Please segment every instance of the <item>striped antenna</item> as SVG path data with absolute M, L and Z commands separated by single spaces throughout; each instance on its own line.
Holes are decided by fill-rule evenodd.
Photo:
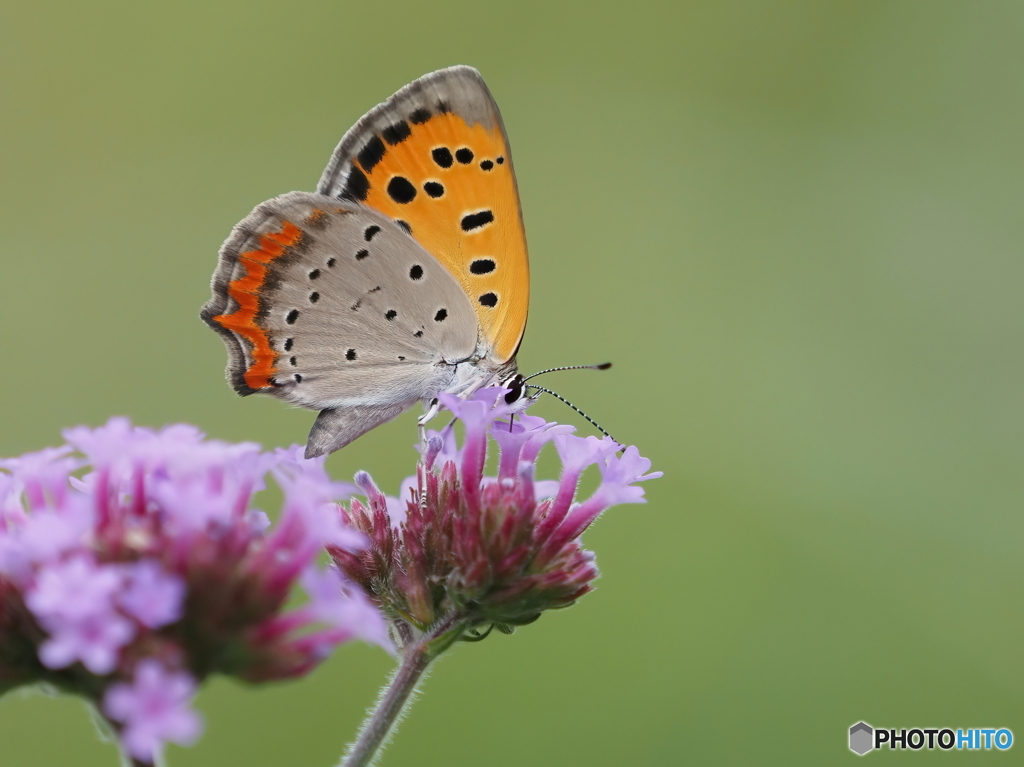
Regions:
M 540 371 L 529 376 L 523 379 L 524 382 L 543 374 L 560 371 L 581 369 L 606 370 L 612 366 L 611 362 L 599 364 L 557 367 Z
M 527 389 L 535 389 L 549 394 L 568 406 L 603 434 L 617 443 L 621 445 L 612 435 L 577 407 L 563 397 L 551 390 L 537 385 L 527 385 Z M 580 366 L 581 368 L 586 367 L 592 367 L 596 369 L 606 369 L 593 366 Z M 559 368 L 555 370 L 564 369 L 581 369 L 579 368 Z

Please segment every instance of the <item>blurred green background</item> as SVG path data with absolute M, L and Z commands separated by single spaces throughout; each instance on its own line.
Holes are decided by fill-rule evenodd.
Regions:
M 237 398 L 223 382 L 223 343 L 197 320 L 222 238 L 257 202 L 292 189 L 312 189 L 338 138 L 365 111 L 420 74 L 458 62 L 480 68 L 502 108 L 515 156 L 532 254 L 533 298 L 521 369 L 614 360 L 610 373 L 563 373 L 549 383 L 653 461 L 667 476 L 647 485 L 649 505 L 616 508 L 585 536 L 604 572 L 596 594 L 515 634 L 460 648 L 439 664 L 383 762 L 386 767 L 447 765 L 816 764 L 847 762 L 846 729 L 860 719 L 885 727 L 1008 727 L 1023 738 L 1024 363 L 1024 194 L 1024 5 L 1018 2 L 505 2 L 66 1 L 0 4 L 0 317 L 6 391 L 0 411 L 0 456 L 59 443 L 59 429 L 124 413 L 143 425 L 196 422 L 213 437 L 281 445 L 303 441 L 314 416 L 268 398 Z M 349 645 L 304 681 L 254 689 L 215 679 L 199 698 L 208 729 L 194 749 L 171 749 L 171 765 L 332 765 L 392 664 L 379 649 Z M 114 749 L 99 743 L 79 702 L 16 694 L 0 701 L 0 764 L 114 765 Z M 327 465 L 339 479 L 366 467 L 390 493 L 412 467 L 412 414 L 336 453 Z M 587 426 L 556 402 L 539 413 Z

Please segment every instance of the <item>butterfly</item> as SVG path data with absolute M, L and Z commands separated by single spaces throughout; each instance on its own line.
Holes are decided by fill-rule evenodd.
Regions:
M 343 136 L 314 192 L 291 192 L 262 203 L 236 226 L 220 250 L 210 298 L 200 317 L 224 339 L 228 352 L 227 379 L 240 396 L 261 392 L 319 412 L 308 438 L 305 453 L 310 458 L 335 451 L 421 401 L 428 409 L 420 424 L 437 413 L 440 391 L 464 397 L 487 385 L 506 386 L 508 403 L 518 400 L 525 389 L 515 361 L 526 325 L 529 294 L 528 252 L 517 186 L 509 145 L 498 107 L 477 69 L 458 65 L 420 77 L 366 114 Z

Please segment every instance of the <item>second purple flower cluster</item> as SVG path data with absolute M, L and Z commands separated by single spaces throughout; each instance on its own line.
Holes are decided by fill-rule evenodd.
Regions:
M 66 445 L 0 462 L 0 688 L 0 693 L 17 686 L 42 682 L 93 701 L 135 761 L 149 763 L 159 756 L 165 742 L 190 743 L 200 734 L 202 721 L 189 705 L 199 682 L 212 673 L 226 673 L 252 682 L 298 676 L 313 668 L 338 644 L 355 636 L 391 648 L 383 620 L 360 590 L 315 562 L 327 545 L 346 551 L 358 551 L 367 541 L 340 521 L 334 501 L 348 496 L 353 486 L 331 482 L 320 461 L 304 461 L 294 449 L 267 454 L 254 445 L 206 441 L 194 427 L 180 425 L 153 432 L 116 418 L 98 429 L 77 428 L 65 431 Z M 249 503 L 270 472 L 284 493 L 284 505 L 276 524 Z M 307 602 L 290 611 L 285 608 L 296 583 L 305 587 Z

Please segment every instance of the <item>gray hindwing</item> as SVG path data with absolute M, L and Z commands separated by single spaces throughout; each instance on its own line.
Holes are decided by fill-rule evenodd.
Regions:
M 325 410 L 315 425 L 308 448 L 318 454 L 334 450 L 418 401 L 432 397 L 452 383 L 455 364 L 472 356 L 478 344 L 478 323 L 467 296 L 449 272 L 394 221 L 372 210 L 313 193 L 293 192 L 263 203 L 239 224 L 223 247 L 213 282 L 213 297 L 203 310 L 203 318 L 223 335 L 229 351 L 228 377 L 242 394 L 260 390 L 302 406 Z M 245 254 L 260 250 L 265 236 L 287 231 L 286 222 L 299 229 L 297 241 L 266 262 L 256 295 L 259 307 L 253 322 L 268 343 L 273 356 L 272 387 L 253 389 L 245 373 L 255 369 L 259 347 L 244 333 L 225 327 L 217 317 L 240 311 L 235 294 L 248 274 L 251 288 L 254 265 Z

